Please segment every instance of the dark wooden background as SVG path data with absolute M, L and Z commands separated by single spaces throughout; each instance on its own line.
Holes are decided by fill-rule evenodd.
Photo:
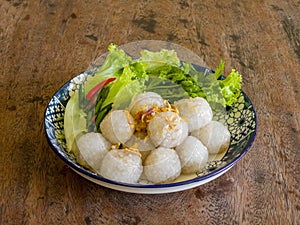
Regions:
M 164 224 L 300 224 L 300 106 L 300 0 L 221 0 L 186 0 L 164 1 L 144 0 L 140 1 L 76 0 L 0 0 L 0 220 L 1 224 Z M 166 40 L 179 44 L 192 50 L 204 59 L 209 67 L 215 68 L 223 58 L 226 62 L 226 74 L 234 67 L 243 75 L 243 89 L 250 96 L 257 110 L 259 127 L 257 137 L 253 146 L 243 159 L 226 174 L 215 180 L 197 188 L 181 192 L 161 195 L 140 195 L 120 192 L 101 187 L 82 178 L 67 167 L 52 151 L 46 141 L 43 125 L 43 116 L 46 105 L 57 89 L 67 81 L 87 68 L 93 60 L 106 51 L 109 43 L 121 44 L 144 39 Z

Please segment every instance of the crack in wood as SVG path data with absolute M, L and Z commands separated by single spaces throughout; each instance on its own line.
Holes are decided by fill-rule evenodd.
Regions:
M 282 21 L 283 28 L 293 49 L 299 60 L 300 60 L 300 33 L 299 29 L 297 29 L 292 19 L 287 17 L 284 17 L 284 18 Z

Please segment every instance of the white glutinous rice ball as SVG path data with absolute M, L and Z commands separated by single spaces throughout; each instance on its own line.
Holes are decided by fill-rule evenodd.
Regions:
M 214 154 L 221 153 L 227 150 L 229 146 L 230 142 L 230 133 L 227 128 L 227 127 L 222 124 L 221 122 L 216 121 L 212 121 L 204 127 L 200 129 L 196 130 L 191 133 L 192 136 L 194 136 L 200 140 L 207 148 L 210 154 Z
M 100 125 L 100 129 L 104 137 L 109 140 L 112 144 L 124 143 L 130 139 L 134 132 L 135 127 L 134 126 L 134 120 L 133 118 L 127 110 L 115 110 L 108 113 L 103 120 Z
M 196 98 L 182 99 L 174 103 L 175 106 L 178 110 L 180 115 L 183 119 L 187 121 L 189 130 L 189 132 L 191 132 L 200 128 L 204 126 L 209 123 L 212 119 L 213 117 L 213 113 L 211 108 L 207 101 L 203 98 L 199 97 L 194 97 Z
M 125 146 L 131 148 L 138 149 L 142 156 L 142 159 L 145 159 L 146 157 L 150 152 L 151 151 L 155 149 L 155 147 L 150 138 L 148 136 L 147 138 L 147 133 L 143 132 L 135 132 L 132 136 L 125 144 Z
M 188 174 L 190 173 L 194 173 L 199 170 L 203 168 L 206 164 L 208 160 L 208 151 L 206 147 L 196 138 L 192 136 L 188 136 L 183 142 L 175 148 L 176 151 L 180 159 L 181 164 L 182 168 L 182 173 Z
M 156 106 L 156 107 L 160 107 L 164 106 L 164 101 L 162 97 L 158 94 L 153 92 L 147 92 L 139 94 L 138 94 L 133 97 L 129 106 L 129 110 L 132 115 L 135 116 L 139 111 L 145 112 L 150 109 Z
M 83 161 L 85 163 L 90 167 L 99 173 L 101 165 L 103 159 L 105 155 L 111 147 L 111 143 L 110 143 L 99 133 L 91 132 L 83 135 L 78 139 L 76 144 L 77 144 L 79 156 L 79 161 Z
M 159 146 L 168 148 L 172 148 L 180 144 L 188 135 L 188 130 L 187 123 L 176 113 L 171 111 L 167 111 L 165 112 L 161 112 L 156 114 L 150 121 L 148 125 L 148 131 L 150 138 L 155 146 Z
M 144 165 L 144 175 L 147 180 L 154 183 L 165 183 L 171 181 L 175 179 L 180 175 L 181 171 L 181 166 L 179 158 L 175 150 L 168 148 L 160 147 L 152 151 L 146 159 Z
M 105 156 L 102 163 L 100 174 L 104 177 L 108 179 L 120 182 L 129 183 L 137 183 L 143 171 L 142 161 L 140 155 L 135 152 L 125 149 L 113 149 L 108 152 Z

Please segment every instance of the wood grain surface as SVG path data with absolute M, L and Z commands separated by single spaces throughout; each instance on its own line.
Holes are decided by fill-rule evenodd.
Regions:
M 272 224 L 300 224 L 300 66 L 300 0 L 279 1 L 275 0 L 226 0 L 222 1 L 208 0 L 170 0 L 164 1 L 144 0 L 140 1 L 76 0 L 0 0 L 0 211 L 0 224 L 137 224 L 141 225 L 156 224 Z M 211 182 L 193 189 L 176 193 L 160 195 L 143 195 L 124 193 L 108 189 L 92 183 L 79 176 L 69 168 L 53 153 L 46 141 L 43 124 L 44 111 L 52 95 L 67 81 L 84 70 L 100 55 L 105 52 L 109 43 L 121 44 L 144 39 L 164 40 L 174 42 L 192 50 L 202 58 L 210 68 L 215 68 L 223 58 L 226 63 L 225 74 L 235 67 L 243 76 L 243 89 L 252 100 L 258 115 L 258 133 L 254 144 L 248 153 L 226 174 Z

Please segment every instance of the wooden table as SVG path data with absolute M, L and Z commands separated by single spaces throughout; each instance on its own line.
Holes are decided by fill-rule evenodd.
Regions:
M 103 1 L 57 0 L 43 1 L 1 0 L 0 5 L 0 162 L 0 224 L 177 224 L 300 224 L 300 87 L 300 2 L 296 0 L 276 1 L 278 0 L 204 1 L 179 0 L 175 1 Z M 99 186 L 84 179 L 71 170 L 53 153 L 46 141 L 43 124 L 44 110 L 51 97 L 59 87 L 73 77 L 86 69 L 92 61 L 105 52 L 109 43 L 121 44 L 144 39 L 164 40 L 179 44 L 193 51 L 203 58 L 209 67 L 215 68 L 223 58 L 226 63 L 225 74 L 235 67 L 243 76 L 243 89 L 253 101 L 258 115 L 258 133 L 254 145 L 242 160 L 224 175 L 213 181 L 197 188 L 181 192 L 161 195 L 142 195 L 118 192 Z

